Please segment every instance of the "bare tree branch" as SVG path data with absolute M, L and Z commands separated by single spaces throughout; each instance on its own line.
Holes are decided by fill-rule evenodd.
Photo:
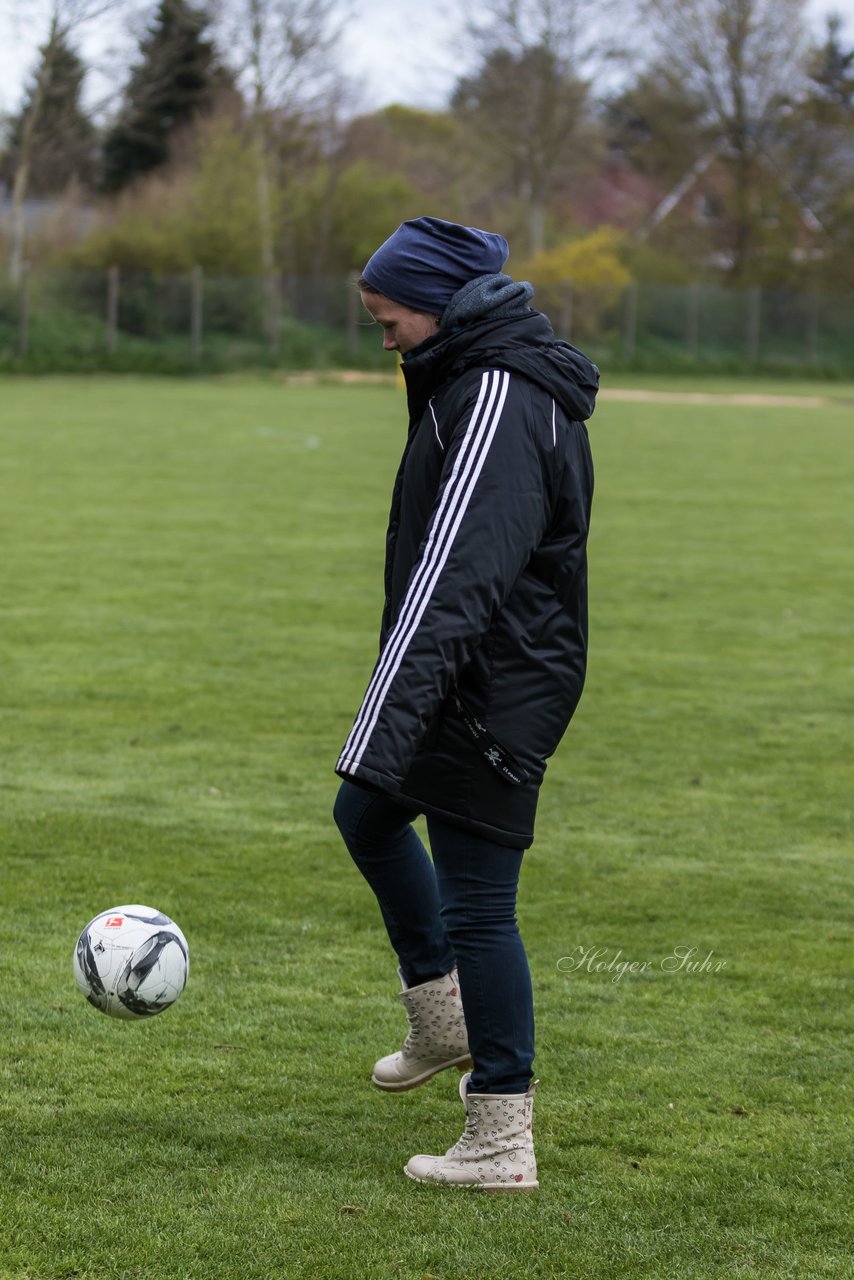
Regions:
M 644 0 L 643 10 L 661 47 L 666 49 L 667 68 L 675 70 L 683 84 L 705 102 L 709 121 L 734 160 L 736 232 L 734 272 L 738 273 L 746 263 L 750 247 L 752 220 L 751 200 L 756 160 L 776 130 L 783 106 L 799 95 L 804 82 L 807 41 L 805 22 L 805 0 Z
M 279 107 L 310 106 L 322 98 L 335 71 L 333 53 L 349 11 L 349 0 L 219 0 L 212 14 L 227 58 L 258 110 L 266 110 Z
M 519 56 L 532 47 L 546 47 L 558 61 L 577 76 L 584 78 L 594 75 L 607 62 L 624 55 L 626 40 L 619 18 L 627 10 L 627 0 L 483 0 L 466 24 L 469 37 L 481 55 L 497 48 L 504 48 Z
M 349 0 L 215 0 L 214 22 L 222 34 L 221 43 L 252 108 L 251 123 L 252 148 L 255 159 L 259 231 L 259 263 L 266 285 L 266 327 L 272 348 L 278 344 L 279 318 L 279 297 L 275 277 L 276 262 L 272 206 L 272 161 L 269 135 L 272 113 L 277 112 L 280 119 L 299 110 L 316 110 L 329 99 L 337 76 L 333 52 L 349 9 Z

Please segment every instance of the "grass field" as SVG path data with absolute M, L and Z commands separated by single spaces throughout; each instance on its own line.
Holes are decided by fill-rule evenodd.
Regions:
M 463 1128 L 454 1072 L 399 1098 L 371 1089 L 370 1065 L 402 1037 L 394 964 L 373 902 L 332 827 L 333 765 L 375 658 L 385 513 L 404 430 L 401 395 L 388 387 L 285 386 L 271 378 L 190 381 L 57 378 L 0 382 L 0 502 L 3 659 L 0 845 L 0 1277 L 4 1280 L 248 1280 L 288 1276 L 327 1280 L 504 1280 L 513 1276 L 617 1280 L 851 1278 L 851 856 L 854 578 L 854 456 L 850 402 L 804 409 L 603 403 L 590 425 L 598 476 L 591 553 L 591 652 L 588 688 L 543 789 L 537 839 L 524 867 L 519 916 L 531 960 L 538 1016 L 536 1139 L 542 1189 L 538 1196 L 492 1197 L 413 1185 L 400 1172 L 412 1153 L 445 1150 Z M 91 1010 L 74 987 L 69 958 L 79 929 L 96 911 L 135 900 L 171 913 L 189 936 L 193 969 L 177 1007 L 149 1023 L 118 1024 Z M 694 948 L 700 971 L 667 971 L 675 948 Z M 619 977 L 620 961 L 646 967 Z

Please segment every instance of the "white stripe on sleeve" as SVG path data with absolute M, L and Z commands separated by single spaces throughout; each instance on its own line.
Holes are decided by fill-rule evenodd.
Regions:
M 391 685 L 431 598 L 473 493 L 501 416 L 509 385 L 509 374 L 505 371 L 492 370 L 484 373 L 477 401 L 434 520 L 419 567 L 409 586 L 396 623 L 390 634 L 338 763 L 338 768 L 353 769 L 360 763 Z

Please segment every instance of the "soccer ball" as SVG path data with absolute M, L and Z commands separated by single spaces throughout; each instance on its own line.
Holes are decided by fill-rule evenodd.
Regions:
M 182 930 L 167 916 L 141 904 L 116 907 L 98 915 L 84 928 L 75 946 L 72 962 L 75 980 L 90 1003 L 107 1015 L 122 1019 L 137 1019 L 156 1015 L 172 1005 L 183 990 L 189 973 L 189 950 Z

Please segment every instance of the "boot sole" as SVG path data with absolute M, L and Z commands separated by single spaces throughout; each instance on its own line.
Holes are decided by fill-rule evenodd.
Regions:
M 372 1075 L 371 1081 L 375 1087 L 384 1092 L 402 1092 L 411 1090 L 427 1082 L 442 1071 L 454 1067 L 461 1073 L 473 1069 L 472 1057 L 468 1055 L 462 1058 L 443 1064 L 409 1080 L 398 1082 L 389 1082 L 381 1081 Z
M 468 1190 L 478 1189 L 486 1193 L 515 1193 L 539 1190 L 539 1182 L 537 1181 L 520 1184 L 487 1184 L 479 1182 L 464 1183 L 460 1182 L 441 1182 L 437 1179 L 417 1177 L 404 1168 L 404 1172 L 408 1178 L 422 1185 L 431 1185 Z

